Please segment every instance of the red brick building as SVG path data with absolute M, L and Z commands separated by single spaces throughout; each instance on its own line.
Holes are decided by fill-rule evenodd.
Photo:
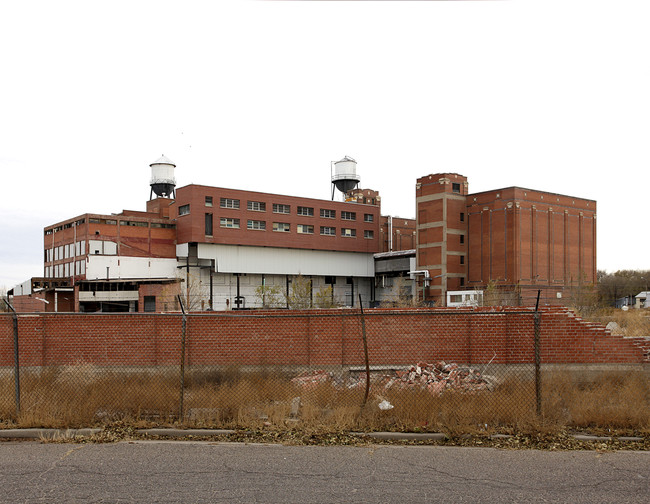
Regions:
M 515 293 L 519 304 L 533 304 L 538 290 L 542 291 L 541 300 L 546 303 L 560 303 L 575 288 L 596 283 L 596 201 L 527 189 L 512 187 L 473 194 L 468 193 L 467 177 L 456 174 L 431 174 L 417 180 L 416 193 L 418 242 L 417 247 L 417 269 L 430 273 L 429 288 L 424 290 L 426 297 L 442 305 L 446 292 L 468 289 L 484 290 L 490 286 Z M 421 283 L 426 275 L 422 274 L 419 279 Z
M 191 184 L 175 189 L 174 164 L 164 157 L 152 164 L 151 197 L 144 212 L 126 210 L 113 215 L 84 214 L 44 228 L 44 264 L 42 277 L 34 278 L 9 291 L 26 311 L 178 311 L 180 294 L 191 311 L 260 307 L 289 307 L 289 299 L 300 276 L 308 282 L 310 306 L 327 292 L 333 303 L 355 307 L 360 296 L 365 305 L 386 301 L 398 291 L 400 297 L 412 296 L 443 306 L 449 291 L 500 289 L 517 295 L 509 304 L 532 304 L 537 290 L 543 290 L 543 303 L 560 303 L 572 288 L 596 282 L 596 203 L 591 200 L 513 187 L 469 195 L 467 177 L 449 172 L 418 178 L 416 188 L 416 220 L 381 215 L 381 195 L 372 189 L 348 188 L 343 202 Z M 351 177 L 343 182 L 358 182 L 351 157 L 341 161 Z

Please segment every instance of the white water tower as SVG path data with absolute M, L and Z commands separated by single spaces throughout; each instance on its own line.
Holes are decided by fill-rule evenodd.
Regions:
M 162 154 L 161 158 L 150 164 L 151 170 L 151 178 L 150 185 L 151 187 L 150 200 L 155 192 L 157 197 L 163 197 L 167 198 L 171 197 L 175 198 L 175 186 L 176 182 L 174 176 L 174 170 L 176 165 Z
M 332 201 L 334 197 L 335 188 L 344 194 L 358 186 L 360 179 L 356 172 L 356 162 L 353 158 L 346 156 L 342 159 L 333 163 L 334 172 L 331 178 L 332 184 Z

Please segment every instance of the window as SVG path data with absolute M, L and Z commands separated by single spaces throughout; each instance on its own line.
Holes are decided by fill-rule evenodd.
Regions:
M 464 244 L 464 237 L 465 239 L 464 235 L 460 235 L 460 244 Z
M 464 265 L 465 261 L 465 258 L 462 254 L 460 257 L 460 264 L 463 265 Z
M 205 213 L 205 235 L 208 236 L 212 236 L 213 232 L 213 214 L 209 213 Z
M 266 204 L 265 202 L 253 201 L 248 201 L 247 204 L 247 209 L 250 211 L 256 211 L 265 212 L 266 210 Z
M 213 205 L 213 197 L 211 196 L 205 196 L 205 206 L 208 207 L 212 207 Z
M 265 230 L 266 228 L 266 223 L 265 221 L 255 220 L 248 220 L 247 225 L 247 229 L 252 230 Z
M 366 214 L 368 213 L 364 214 L 364 222 L 372 222 L 374 221 L 374 217 L 373 214 Z
M 105 224 L 110 225 L 115 225 L 117 224 L 117 220 L 113 219 L 106 219 L 105 222 Z
M 297 209 L 297 214 L 303 216 L 308 216 L 313 217 L 314 213 L 314 208 L 310 207 L 306 207 L 298 206 Z
M 287 223 L 274 222 L 273 225 L 273 231 L 282 232 L 290 232 L 290 225 L 291 224 Z
M 191 205 L 187 204 L 179 207 L 178 211 L 178 215 L 181 216 L 186 215 L 190 213 L 190 206 Z
M 336 236 L 336 228 L 334 227 L 321 226 L 320 229 L 320 233 L 321 235 L 332 236 Z
M 356 220 L 356 213 L 354 212 L 342 211 L 341 214 L 341 218 L 344 220 L 348 220 L 352 221 Z
M 230 228 L 239 229 L 240 227 L 240 220 L 235 218 L 226 218 L 222 217 L 220 220 L 220 226 L 223 228 Z
M 364 230 L 364 238 L 368 239 L 372 239 L 374 238 L 374 234 L 373 230 Z
M 460 183 L 452 183 L 452 192 L 455 193 L 460 193 Z
M 462 276 L 459 280 L 460 280 L 460 285 L 462 288 L 465 284 L 465 280 Z
M 313 234 L 314 232 L 314 227 L 315 226 L 311 225 L 298 224 L 297 227 L 297 232 L 300 234 Z
M 356 237 L 356 229 L 346 228 L 342 228 L 341 231 L 341 236 L 344 237 Z
M 173 229 L 175 228 L 175 224 L 160 223 L 156 223 L 152 222 L 151 224 L 151 228 L 158 228 Z
M 156 299 L 155 296 L 144 296 L 144 312 L 155 312 Z
M 336 218 L 336 212 L 335 210 L 325 209 L 321 209 L 320 212 L 320 217 L 323 218 L 329 218 L 333 219 Z
M 224 198 L 220 198 L 220 207 L 222 208 L 226 208 L 239 209 L 240 207 L 240 200 L 236 199 Z
M 465 218 L 465 215 L 462 211 L 460 214 L 460 221 L 463 222 L 464 222 Z
M 325 276 L 325 284 L 329 285 L 333 285 L 336 284 L 336 277 L 334 276 Z
M 97 223 L 97 224 L 101 222 L 100 219 L 96 218 L 89 218 L 89 223 Z M 188 213 L 189 211 L 189 205 L 187 205 L 188 209 Z M 55 228 L 55 233 L 58 229 Z
M 148 223 L 147 222 L 135 221 L 127 221 L 121 220 L 120 223 L 121 226 L 125 226 L 144 227 L 148 227 Z
M 273 204 L 273 213 L 289 214 L 290 212 L 290 205 L 278 204 Z

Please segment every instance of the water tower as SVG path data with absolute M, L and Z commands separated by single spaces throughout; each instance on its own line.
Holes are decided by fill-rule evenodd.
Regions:
M 167 198 L 171 197 L 175 198 L 175 181 L 174 174 L 175 164 L 163 155 L 161 157 L 150 165 L 151 169 L 151 176 L 150 187 L 151 185 L 150 199 L 152 199 L 153 192 L 158 197 L 163 197 Z
M 344 194 L 358 186 L 360 179 L 356 172 L 356 161 L 348 156 L 346 156 L 341 160 L 334 162 L 333 161 L 334 173 L 331 178 L 332 182 L 332 201 L 334 198 L 335 188 L 342 192 Z

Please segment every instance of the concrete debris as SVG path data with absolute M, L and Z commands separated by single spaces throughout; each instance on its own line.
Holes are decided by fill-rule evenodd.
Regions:
M 382 400 L 378 405 L 379 409 L 383 411 L 389 410 L 394 408 L 394 407 L 391 403 L 386 400 Z
M 298 397 L 294 397 L 291 402 L 291 407 L 290 418 L 294 418 L 298 417 L 301 404 L 301 399 L 298 395 Z
M 448 363 L 440 361 L 434 364 L 419 363 L 405 370 L 395 371 L 395 375 L 385 382 L 384 388 L 410 388 L 414 387 L 425 388 L 433 395 L 439 395 L 446 390 L 456 390 L 466 392 L 473 392 L 483 390 L 492 390 L 495 383 L 495 378 L 484 375 L 476 369 L 469 367 L 462 367 L 455 363 Z
M 376 390 L 380 388 L 387 389 L 398 389 L 419 388 L 426 389 L 433 395 L 440 395 L 446 390 L 453 390 L 465 392 L 473 392 L 485 390 L 492 390 L 496 384 L 496 379 L 491 376 L 485 375 L 475 368 L 441 361 L 432 364 L 420 362 L 406 369 L 393 371 L 388 374 L 378 375 L 374 373 L 371 377 L 371 387 Z M 292 379 L 293 383 L 303 388 L 312 388 L 324 383 L 330 383 L 337 388 L 357 389 L 365 387 L 366 379 L 365 374 L 350 375 L 345 383 L 334 379 L 332 373 L 320 370 L 303 373 Z
M 291 382 L 303 388 L 313 388 L 321 384 L 330 382 L 332 379 L 332 374 L 328 372 L 321 370 L 315 371 L 307 371 L 297 376 L 291 380 Z

